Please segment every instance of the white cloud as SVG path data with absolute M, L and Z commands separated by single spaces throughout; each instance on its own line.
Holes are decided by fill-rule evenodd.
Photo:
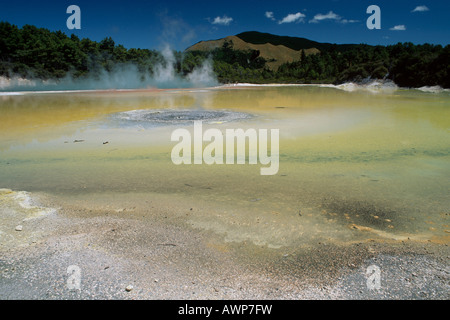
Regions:
M 222 17 L 219 16 L 214 19 L 211 23 L 217 25 L 229 25 L 233 20 L 234 19 L 225 15 Z
M 265 11 L 265 16 L 269 19 L 273 20 L 273 21 L 275 20 L 273 12 L 271 12 L 267 11 L 266 13 Z
M 338 22 L 340 22 L 344 24 L 351 23 L 357 23 L 361 21 L 357 20 L 351 20 L 343 19 Z
M 404 31 L 406 30 L 406 26 L 404 25 L 399 25 L 395 26 L 391 28 L 390 29 L 390 30 L 395 31 Z
M 310 20 L 309 23 L 318 23 L 325 20 L 332 20 L 339 23 L 345 24 L 352 23 L 356 23 L 360 22 L 359 20 L 347 19 L 345 19 L 340 16 L 332 11 L 330 11 L 326 14 L 316 14 L 313 19 Z
M 303 18 L 306 17 L 305 15 L 300 12 L 293 14 L 289 14 L 280 21 L 277 23 L 281 24 L 286 23 L 299 22 L 303 21 Z
M 423 5 L 422 6 L 418 6 L 413 10 L 411 11 L 414 12 L 425 12 L 430 10 L 427 6 Z
M 317 23 L 324 20 L 333 20 L 340 21 L 341 19 L 341 17 L 335 13 L 331 11 L 326 14 L 316 14 L 313 19 L 308 22 L 311 23 Z

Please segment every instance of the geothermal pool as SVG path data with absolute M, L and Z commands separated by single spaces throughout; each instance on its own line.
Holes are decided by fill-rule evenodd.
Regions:
M 249 241 L 255 244 L 274 248 L 299 245 L 323 240 L 347 243 L 364 239 L 396 240 L 413 239 L 427 241 L 448 242 L 450 197 L 450 94 L 446 92 L 424 92 L 417 90 L 346 90 L 331 86 L 228 86 L 204 89 L 70 92 L 0 94 L 0 188 L 44 194 L 63 199 L 67 203 L 87 203 L 87 207 L 104 205 L 98 200 L 117 195 L 126 196 L 127 202 L 142 202 L 144 198 L 188 208 L 199 208 L 185 217 L 188 227 L 211 231 L 231 242 Z M 178 128 L 192 128 L 193 120 L 203 120 L 205 128 L 280 129 L 279 172 L 272 176 L 260 176 L 260 165 L 173 165 L 170 152 L 176 143 L 171 141 L 171 133 Z

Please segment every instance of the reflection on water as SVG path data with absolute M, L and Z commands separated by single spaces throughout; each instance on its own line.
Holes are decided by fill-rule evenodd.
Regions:
M 176 203 L 198 208 L 189 218 L 189 224 L 223 234 L 227 241 L 251 241 L 258 244 L 276 247 L 326 239 L 337 241 L 354 241 L 373 237 L 384 238 L 447 241 L 449 229 L 448 222 L 450 167 L 449 157 L 450 95 L 446 92 L 434 94 L 410 90 L 399 90 L 391 93 L 347 92 L 333 88 L 305 87 L 244 87 L 195 90 L 97 92 L 0 96 L 0 187 L 21 190 L 46 192 L 79 200 L 89 194 L 125 194 L 132 199 L 134 194 L 169 195 Z M 226 166 L 174 166 L 170 159 L 172 126 L 128 126 L 110 121 L 121 114 L 123 121 L 135 120 L 137 116 L 151 117 L 151 121 L 167 121 L 172 125 L 185 125 L 182 120 L 197 116 L 215 120 L 204 126 L 222 129 L 231 128 L 280 129 L 280 170 L 277 176 L 259 176 L 259 166 L 244 165 Z M 185 110 L 196 110 L 191 114 Z

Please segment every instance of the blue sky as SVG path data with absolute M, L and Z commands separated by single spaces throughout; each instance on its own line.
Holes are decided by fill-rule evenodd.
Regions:
M 259 31 L 282 35 L 302 37 L 321 42 L 340 43 L 394 44 L 398 42 L 429 43 L 446 45 L 450 43 L 450 0 L 314 0 L 297 1 L 285 0 L 272 1 L 261 0 L 221 1 L 207 0 L 160 1 L 128 0 L 92 1 L 80 0 L 27 0 L 10 1 L 0 0 L 0 21 L 7 21 L 21 27 L 26 23 L 54 30 L 60 30 L 68 34 L 74 33 L 81 38 L 87 37 L 98 42 L 109 35 L 118 43 L 128 47 L 160 49 L 168 43 L 173 49 L 182 50 L 199 41 L 216 39 L 246 31 Z M 69 16 L 66 12 L 68 5 L 78 5 L 81 9 L 81 30 L 67 30 L 66 21 Z M 366 21 L 370 15 L 366 12 L 368 5 L 378 5 L 381 10 L 381 30 L 369 30 L 366 26 Z

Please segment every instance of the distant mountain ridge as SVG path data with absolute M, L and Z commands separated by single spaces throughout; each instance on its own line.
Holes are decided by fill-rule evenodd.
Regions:
M 285 36 L 280 36 L 267 33 L 263 33 L 255 31 L 244 32 L 234 36 L 229 36 L 221 39 L 205 41 L 201 41 L 186 49 L 186 51 L 210 51 L 223 46 L 225 42 L 231 43 L 233 50 L 252 50 L 259 51 L 260 57 L 266 59 L 268 68 L 276 71 L 282 65 L 286 63 L 290 63 L 301 60 L 302 52 L 304 49 L 305 55 L 315 54 L 332 49 L 339 51 L 344 51 L 356 46 L 351 44 L 345 45 L 341 45 L 326 43 L 321 43 L 304 38 Z
M 354 46 L 352 45 L 334 45 L 330 43 L 321 43 L 304 38 L 298 37 L 284 36 L 280 36 L 267 33 L 263 33 L 255 31 L 251 31 L 238 34 L 237 37 L 248 43 L 257 44 L 264 44 L 269 43 L 275 45 L 282 45 L 294 50 L 298 51 L 304 49 L 316 48 L 321 51 L 327 50 L 334 46 L 343 47 Z

